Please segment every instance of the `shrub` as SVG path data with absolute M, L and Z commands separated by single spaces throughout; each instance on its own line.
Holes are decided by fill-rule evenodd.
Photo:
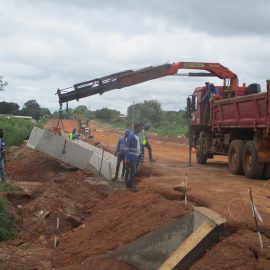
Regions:
M 0 241 L 5 240 L 12 238 L 14 238 L 16 231 L 15 223 L 13 221 L 11 217 L 7 211 L 7 203 L 6 199 L 0 197 Z
M 21 145 L 24 141 L 25 140 L 29 138 L 31 132 L 33 127 L 34 127 L 34 124 L 28 120 L 20 119 L 0 119 L 0 128 L 4 129 L 5 133 L 5 138 L 7 146 L 17 145 Z
M 15 186 L 8 183 L 0 183 L 0 192 L 4 192 L 11 191 L 19 190 L 19 188 Z

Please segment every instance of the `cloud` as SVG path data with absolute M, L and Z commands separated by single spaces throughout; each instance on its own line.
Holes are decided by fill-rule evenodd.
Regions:
M 61 0 L 55 1 L 12 0 L 1 2 L 0 35 L 1 48 L 0 55 L 1 67 L 0 74 L 10 83 L 1 97 L 7 101 L 17 102 L 22 106 L 28 99 L 36 99 L 42 107 L 47 107 L 51 110 L 58 110 L 58 99 L 55 95 L 57 88 L 65 88 L 80 82 L 128 69 L 136 69 L 168 62 L 187 61 L 219 62 L 237 74 L 241 82 L 260 82 L 264 90 L 270 66 L 270 39 L 267 21 L 270 13 L 270 2 L 261 0 L 259 4 L 252 1 L 217 1 L 206 0 L 202 1 L 181 1 L 177 0 L 159 1 L 82 1 Z M 70 106 L 86 105 L 94 109 L 109 107 L 124 112 L 132 102 L 143 102 L 143 100 L 156 99 L 161 102 L 163 109 L 178 110 L 185 107 L 185 99 L 198 85 L 203 85 L 206 79 L 168 77 L 119 90 L 112 91 L 100 96 L 94 96 L 75 102 L 71 102 Z

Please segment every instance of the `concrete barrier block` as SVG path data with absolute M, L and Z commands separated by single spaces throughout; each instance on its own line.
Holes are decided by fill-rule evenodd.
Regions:
M 106 151 L 103 152 L 103 149 L 102 149 L 90 144 L 83 141 L 81 141 L 77 142 L 86 148 L 89 149 L 94 152 L 94 154 L 91 158 L 90 160 L 90 164 L 98 171 L 100 171 L 100 165 L 101 167 L 101 173 L 106 179 L 111 180 L 112 178 L 112 173 L 115 172 L 116 168 L 116 157 L 112 154 Z M 119 169 L 120 173 L 122 169 L 122 166 L 120 166 L 120 171 Z M 102 161 L 102 166 L 101 163 L 101 159 Z
M 89 161 L 93 154 L 93 151 L 84 147 L 75 141 L 66 138 L 62 136 L 56 135 L 46 130 L 35 127 L 32 131 L 29 139 L 27 145 L 28 147 L 44 153 L 48 155 L 71 165 L 76 167 L 80 169 L 85 169 L 89 165 Z
M 112 178 L 112 171 L 111 164 L 108 160 L 102 159 L 102 156 L 97 155 L 99 154 L 94 153 L 90 160 L 90 164 L 98 171 L 100 171 L 101 175 L 103 175 L 106 179 L 111 180 Z

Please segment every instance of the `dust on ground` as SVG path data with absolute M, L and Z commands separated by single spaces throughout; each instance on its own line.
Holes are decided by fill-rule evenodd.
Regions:
M 226 157 L 217 157 L 204 166 L 195 164 L 195 157 L 192 156 L 193 166 L 188 169 L 188 208 L 184 205 L 181 187 L 188 165 L 188 149 L 181 141 L 172 142 L 153 136 L 151 143 L 156 161 L 151 164 L 146 159 L 142 173 L 138 180 L 139 193 L 133 193 L 126 189 L 122 181 L 109 182 L 97 174 L 94 169 L 80 170 L 59 162 L 41 153 L 29 149 L 25 146 L 13 147 L 8 154 L 8 172 L 11 176 L 11 182 L 22 189 L 4 194 L 11 203 L 11 210 L 18 225 L 18 234 L 16 239 L 0 243 L 0 266 L 5 269 L 116 269 L 130 270 L 135 269 L 123 262 L 112 259 L 108 260 L 103 257 L 107 253 L 167 224 L 191 211 L 192 205 L 206 206 L 216 211 L 227 219 L 226 227 L 229 233 L 210 249 L 206 253 L 200 260 L 193 265 L 191 269 L 270 269 L 270 192 L 269 181 L 249 180 L 242 176 L 232 175 L 227 168 Z M 93 143 L 112 151 L 121 133 L 104 127 L 93 121 L 89 123 L 94 137 Z M 248 186 L 252 187 L 256 205 L 264 222 L 260 224 L 265 248 L 260 248 L 248 199 Z M 72 121 L 65 121 L 64 126 L 68 132 L 77 124 Z M 56 123 L 52 121 L 47 124 L 48 129 L 55 127 Z

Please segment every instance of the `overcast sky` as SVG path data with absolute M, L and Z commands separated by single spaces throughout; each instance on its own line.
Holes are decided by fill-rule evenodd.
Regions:
M 224 1 L 214 0 L 134 0 L 72 0 L 0 0 L 0 73 L 9 84 L 0 95 L 0 101 L 15 102 L 22 106 L 27 100 L 34 99 L 43 107 L 47 107 L 53 112 L 59 108 L 56 92 L 57 88 L 65 88 L 80 82 L 128 69 L 136 69 L 154 65 L 183 61 L 219 62 L 237 74 L 241 83 L 260 83 L 264 91 L 266 87 L 266 79 L 270 79 L 270 0 L 228 0 Z M 82 99 L 78 102 L 70 102 L 69 107 L 74 108 L 79 105 L 85 105 L 92 110 L 108 107 L 125 113 L 129 105 L 152 99 L 159 100 L 164 110 L 177 110 L 185 108 L 186 96 L 192 94 L 195 87 L 202 85 L 207 80 L 217 83 L 222 82 L 212 78 L 167 77 L 119 90 L 110 91 L 101 96 L 98 95 Z

